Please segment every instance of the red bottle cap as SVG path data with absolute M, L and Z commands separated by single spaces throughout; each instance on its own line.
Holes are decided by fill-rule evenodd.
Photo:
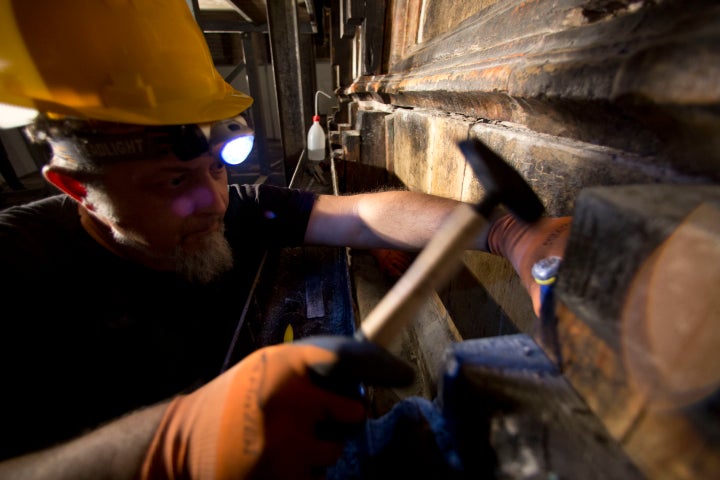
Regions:
M 314 115 L 313 118 L 313 122 L 319 122 L 320 118 L 320 116 L 318 115 Z

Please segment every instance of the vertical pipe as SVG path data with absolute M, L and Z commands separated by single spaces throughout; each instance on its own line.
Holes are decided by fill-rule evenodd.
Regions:
M 277 95 L 286 180 L 291 178 L 305 145 L 305 139 L 310 112 L 306 107 L 307 102 L 303 98 L 303 63 L 301 50 L 297 8 L 297 2 L 293 0 L 269 0 L 267 4 L 267 13 L 275 87 Z

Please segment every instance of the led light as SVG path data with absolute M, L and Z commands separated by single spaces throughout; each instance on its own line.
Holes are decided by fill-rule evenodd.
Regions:
M 237 165 L 243 162 L 249 155 L 253 147 L 254 140 L 254 136 L 250 135 L 239 137 L 229 141 L 225 145 L 221 150 L 220 156 L 223 161 L 231 165 Z
M 241 116 L 213 123 L 210 130 L 209 141 L 213 152 L 217 152 L 221 160 L 231 165 L 238 165 L 247 159 L 253 147 L 254 139 L 254 133 Z

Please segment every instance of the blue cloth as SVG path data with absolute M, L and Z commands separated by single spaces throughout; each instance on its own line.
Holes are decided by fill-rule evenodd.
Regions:
M 459 456 L 440 409 L 431 401 L 418 397 L 410 397 L 395 404 L 389 412 L 379 418 L 368 420 L 361 434 L 347 443 L 342 456 L 335 466 L 328 468 L 326 479 L 331 480 L 365 479 L 432 478 L 452 479 L 462 477 L 463 470 Z

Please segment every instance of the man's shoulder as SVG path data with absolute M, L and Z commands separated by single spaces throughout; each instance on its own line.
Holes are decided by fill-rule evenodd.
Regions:
M 0 231 L 7 229 L 28 228 L 41 228 L 48 229 L 57 228 L 60 226 L 78 222 L 78 214 L 76 202 L 63 194 L 59 194 L 25 204 L 13 206 L 0 211 Z
M 7 251 L 12 246 L 22 249 L 38 248 L 42 244 L 47 244 L 61 241 L 61 239 L 76 232 L 81 228 L 76 202 L 65 195 L 57 195 L 29 203 L 10 207 L 0 211 L 0 245 Z

